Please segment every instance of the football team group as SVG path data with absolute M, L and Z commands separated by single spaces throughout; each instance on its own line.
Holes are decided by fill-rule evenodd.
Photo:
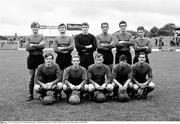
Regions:
M 109 24 L 105 22 L 101 24 L 102 33 L 95 37 L 95 36 L 88 32 L 89 27 L 89 23 L 82 23 L 82 33 L 72 37 L 66 35 L 66 25 L 62 22 L 58 27 L 60 35 L 55 38 L 53 42 L 53 47 L 54 51 L 57 55 L 55 62 L 53 61 L 54 57 L 52 53 L 48 52 L 43 55 L 43 50 L 46 45 L 46 40 L 43 35 L 38 33 L 40 27 L 39 23 L 35 22 L 31 23 L 31 27 L 33 34 L 27 37 L 25 44 L 26 49 L 29 53 L 27 59 L 27 67 L 30 73 L 29 91 L 28 102 L 34 99 L 33 91 L 37 92 L 39 94 L 39 99 L 43 102 L 48 101 L 48 96 L 51 96 L 51 103 L 58 102 L 62 97 L 62 91 L 66 95 L 65 101 L 69 103 L 79 103 L 82 99 L 100 102 L 104 102 L 108 100 L 127 101 L 134 99 L 147 99 L 150 92 L 154 90 L 155 85 L 152 81 L 153 76 L 152 73 L 152 69 L 149 63 L 148 54 L 151 53 L 151 44 L 150 40 L 144 37 L 145 30 L 143 26 L 139 26 L 137 29 L 138 37 L 134 40 L 131 34 L 126 31 L 127 25 L 126 21 L 120 21 L 119 26 L 120 30 L 112 35 L 108 33 Z M 135 53 L 132 64 L 132 56 L 130 50 L 130 46 L 133 46 Z M 116 48 L 115 60 L 112 52 L 112 48 Z M 78 54 L 71 54 L 75 47 Z M 48 91 L 51 91 L 52 95 L 48 95 Z M 98 52 L 94 55 L 95 50 Z

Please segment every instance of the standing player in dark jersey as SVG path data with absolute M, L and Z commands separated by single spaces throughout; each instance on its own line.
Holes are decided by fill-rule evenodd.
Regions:
M 116 52 L 115 63 L 116 65 L 119 61 L 119 56 L 122 55 L 126 55 L 127 57 L 127 63 L 131 65 L 132 63 L 132 59 L 130 51 L 130 46 L 133 46 L 134 45 L 133 40 L 133 38 L 131 34 L 126 31 L 127 25 L 128 24 L 124 21 L 121 21 L 119 24 L 119 26 L 121 30 L 115 33 L 114 36 L 114 37 L 118 39 L 117 41 L 119 41 L 116 44 Z
M 114 84 L 112 84 L 112 79 L 110 70 L 108 66 L 104 64 L 103 63 L 103 55 L 101 53 L 97 53 L 95 56 L 95 64 L 93 64 L 88 67 L 88 71 L 87 72 L 89 85 L 90 89 L 89 87 L 89 92 L 91 92 L 91 97 L 93 98 L 94 93 L 92 92 L 95 91 L 100 91 L 105 94 L 108 94 L 112 92 L 114 88 Z M 105 75 L 108 78 L 106 79 L 105 80 Z
M 35 84 L 36 82 L 34 89 L 36 92 L 40 94 L 40 100 L 42 100 L 45 95 L 46 97 L 46 92 L 50 90 L 55 91 L 54 94 L 55 100 L 57 101 L 58 94 L 61 95 L 61 90 L 62 92 L 63 85 L 61 81 L 62 81 L 62 75 L 58 65 L 54 63 L 53 62 L 53 58 L 54 58 L 52 54 L 50 53 L 46 53 L 44 56 L 45 63 L 38 66 L 35 78 Z
M 86 68 L 87 69 L 89 65 L 93 64 L 94 62 L 93 52 L 95 51 L 97 46 L 96 41 L 96 40 L 95 36 L 89 33 L 88 34 L 89 24 L 87 23 L 82 23 L 82 33 L 77 35 L 76 37 L 75 35 L 75 45 L 78 52 L 78 54 L 80 57 L 80 65 Z
M 146 54 L 146 60 L 145 62 L 149 63 L 148 54 L 151 53 L 152 46 L 151 45 L 151 41 L 144 37 L 145 30 L 143 26 L 139 26 L 137 29 L 137 32 L 139 36 L 137 39 L 136 38 L 134 44 L 135 56 L 133 60 L 133 64 L 134 63 L 138 62 L 138 57 L 140 52 L 145 52 Z
M 148 93 L 150 93 L 153 89 L 154 91 L 155 85 L 152 81 L 153 76 L 152 73 L 152 69 L 149 64 L 145 62 L 146 58 L 146 53 L 142 52 L 140 52 L 138 58 L 139 62 L 135 63 L 133 66 L 133 73 L 132 78 L 134 90 L 143 98 L 147 98 Z
M 112 76 L 113 74 L 113 82 L 115 83 L 114 92 L 114 97 L 117 98 L 118 94 L 118 90 L 119 90 L 124 93 L 125 92 L 129 94 L 129 92 L 131 89 L 130 84 L 132 85 L 131 81 L 132 77 L 132 71 L 131 64 L 130 66 L 127 62 L 127 57 L 125 55 L 121 55 L 119 58 L 119 63 L 113 67 Z
M 33 97 L 34 83 L 35 71 L 38 66 L 39 65 L 43 63 L 44 63 L 44 59 L 42 53 L 43 55 L 43 50 L 45 47 L 45 38 L 42 36 L 44 35 L 38 34 L 38 31 L 40 27 L 39 23 L 35 22 L 34 21 L 31 25 L 31 30 L 32 28 L 33 34 L 29 36 L 28 36 L 25 42 L 26 50 L 27 51 L 29 52 L 29 55 L 27 59 L 27 68 L 29 69 L 30 75 L 29 90 L 29 94 L 30 94 L 27 100 L 28 101 L 32 100 L 35 98 Z
M 109 66 L 110 70 L 112 70 L 113 62 L 114 58 L 113 57 L 112 50 L 111 52 L 112 48 L 116 45 L 114 44 L 115 42 L 115 38 L 111 35 L 108 33 L 109 26 L 108 23 L 104 22 L 106 23 L 102 23 L 101 25 L 102 33 L 96 36 L 97 42 L 97 46 L 98 50 L 97 51 L 102 54 L 104 58 L 104 62 L 103 63 Z
M 68 36 L 65 34 L 66 30 L 66 28 L 65 23 L 64 25 L 63 23 L 58 26 L 59 33 L 60 31 L 60 36 L 56 37 L 54 40 L 54 49 L 55 53 L 57 53 L 56 63 L 59 65 L 61 71 L 64 71 L 64 69 L 71 65 L 71 61 L 72 57 L 71 56 L 71 52 L 73 51 L 74 47 L 74 43 L 73 38 Z
M 80 57 L 77 55 L 73 55 L 72 58 L 72 64 L 74 64 L 70 66 L 65 69 L 63 76 L 63 84 L 64 82 L 63 89 L 65 94 L 66 94 L 68 100 L 71 94 L 74 90 L 80 91 L 80 93 L 81 97 L 84 90 L 84 86 L 87 82 L 87 76 L 86 69 L 78 64 L 80 64 Z

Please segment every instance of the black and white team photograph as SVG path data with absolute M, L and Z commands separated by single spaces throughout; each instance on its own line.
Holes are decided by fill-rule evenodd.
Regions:
M 180 14 L 180 0 L 43 0 L 0 0 L 0 7 L 0 84 L 0 123 L 4 124 L 33 123 L 164 123 L 179 123 L 180 119 Z

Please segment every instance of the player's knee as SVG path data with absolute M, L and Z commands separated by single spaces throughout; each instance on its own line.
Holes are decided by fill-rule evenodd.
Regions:
M 64 85 L 62 86 L 64 91 L 65 91 L 69 88 L 68 87 L 66 84 L 62 84 Z
M 93 92 L 95 89 L 94 85 L 93 84 L 89 84 L 88 89 L 89 92 Z
M 129 88 L 133 88 L 133 83 L 131 81 L 128 85 Z
M 62 90 L 63 88 L 63 84 L 64 83 L 61 82 L 57 83 L 57 88 L 58 90 Z
M 155 90 L 155 84 L 152 82 L 151 81 L 148 85 L 149 88 L 153 90 L 154 88 Z
M 137 84 L 133 84 L 133 88 L 134 90 L 138 90 L 139 86 Z
M 106 88 L 108 91 L 113 91 L 114 87 L 113 84 L 108 84 Z
M 84 86 L 84 90 L 87 91 L 89 90 L 89 88 L 88 84 L 85 84 Z
M 34 90 L 35 92 L 39 92 L 40 90 L 40 85 L 36 84 L 34 86 Z

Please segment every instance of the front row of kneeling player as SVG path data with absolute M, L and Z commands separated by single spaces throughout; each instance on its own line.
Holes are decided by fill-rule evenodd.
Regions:
M 84 98 L 98 102 L 103 102 L 110 98 L 116 100 L 123 101 L 127 101 L 134 98 L 147 98 L 148 93 L 152 91 L 156 87 L 152 81 L 152 70 L 149 64 L 145 63 L 145 54 L 141 53 L 138 58 L 140 61 L 132 66 L 126 63 L 127 59 L 126 55 L 121 55 L 118 64 L 113 67 L 112 73 L 107 65 L 103 64 L 103 55 L 98 52 L 95 56 L 95 63 L 89 66 L 87 72 L 85 68 L 79 65 L 80 59 L 78 55 L 72 56 L 72 65 L 66 68 L 63 74 L 60 70 L 58 65 L 53 62 L 53 56 L 50 52 L 44 55 L 45 63 L 40 65 L 37 69 L 35 79 L 35 85 L 34 90 L 40 94 L 40 100 L 46 104 L 50 104 L 57 101 L 61 95 L 62 89 L 66 95 L 66 101 L 70 103 L 75 104 L 80 103 L 81 99 Z M 47 91 L 53 91 L 53 94 L 47 95 Z

